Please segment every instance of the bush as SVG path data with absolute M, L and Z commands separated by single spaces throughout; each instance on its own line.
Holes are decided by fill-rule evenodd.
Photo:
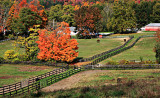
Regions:
M 13 34 L 9 34 L 8 37 L 9 39 L 14 40 L 15 40 L 15 36 Z
M 4 62 L 6 60 L 2 57 L 0 57 L 0 63 Z
M 4 58 L 7 60 L 12 60 L 18 57 L 18 56 L 17 52 L 16 54 L 14 50 L 7 50 L 4 55 Z
M 112 60 L 108 62 L 107 65 L 117 65 L 119 64 L 115 61 Z
M 21 61 L 27 61 L 28 59 L 28 57 L 24 54 L 20 54 L 19 56 L 18 54 L 18 59 Z
M 125 60 L 121 60 L 120 62 L 119 60 L 119 64 L 126 65 L 124 64 L 129 64 L 129 61 Z

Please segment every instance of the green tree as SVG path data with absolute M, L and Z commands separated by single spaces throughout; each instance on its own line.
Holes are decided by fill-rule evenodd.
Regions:
M 35 25 L 41 24 L 42 22 L 42 20 L 40 16 L 35 12 L 31 11 L 31 9 L 27 8 L 22 8 L 19 14 L 19 18 L 13 18 L 13 21 L 11 25 L 12 29 L 13 31 L 14 29 L 14 32 L 18 33 L 18 32 L 22 34 L 25 33 L 26 35 L 29 29 L 30 28 L 34 26 Z
M 153 14 L 151 15 L 152 21 L 152 22 L 156 23 L 160 23 L 160 2 L 157 2 L 153 7 Z
M 119 0 L 119 1 L 114 3 L 113 10 L 113 16 L 109 23 L 107 25 L 108 28 L 112 27 L 111 28 L 115 31 L 113 32 L 120 33 L 124 33 L 128 28 L 131 29 L 136 27 L 136 19 L 134 10 L 133 10 L 126 0 Z
M 62 20 L 62 16 L 61 18 L 62 14 L 63 16 L 62 5 L 58 4 L 59 5 L 52 6 L 50 9 L 49 14 L 49 18 L 48 16 L 49 20 L 53 20 L 53 19 L 58 22 L 61 22 Z
M 70 26 L 75 26 L 75 21 L 74 16 L 75 10 L 74 12 L 74 7 L 70 5 L 64 5 L 63 8 L 62 13 L 63 11 L 63 15 L 61 16 L 63 21 L 67 22 Z
M 134 3 L 131 4 L 132 7 L 135 11 L 135 15 L 137 19 L 136 21 L 137 23 L 137 27 L 140 28 L 150 23 L 151 21 L 151 15 L 153 10 L 153 6 L 155 2 L 149 2 L 144 1 L 140 2 L 140 4 Z
M 105 24 L 109 23 L 110 20 L 113 16 L 113 4 L 111 3 L 106 3 L 104 6 L 103 10 L 101 11 L 102 17 L 102 21 L 103 19 L 102 23 L 103 27 L 103 31 L 112 31 L 112 28 L 107 28 L 107 25 Z

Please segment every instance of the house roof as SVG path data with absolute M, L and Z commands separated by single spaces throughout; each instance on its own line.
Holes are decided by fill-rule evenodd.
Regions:
M 151 23 L 145 26 L 149 27 L 159 27 L 160 25 L 160 23 Z

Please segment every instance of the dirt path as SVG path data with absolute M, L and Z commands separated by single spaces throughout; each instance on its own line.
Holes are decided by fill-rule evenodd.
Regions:
M 72 76 L 62 80 L 56 83 L 55 83 L 50 86 L 46 87 L 42 89 L 41 90 L 41 91 L 46 92 L 51 92 L 62 89 L 69 89 L 74 87 L 72 86 L 79 82 L 79 80 L 84 79 L 82 78 L 86 78 L 93 74 L 99 73 L 108 72 L 108 70 L 88 70 L 90 71 L 85 71 L 77 73 L 78 74 L 72 75 Z

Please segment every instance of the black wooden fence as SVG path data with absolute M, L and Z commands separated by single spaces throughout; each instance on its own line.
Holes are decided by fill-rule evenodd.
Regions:
M 102 69 L 100 70 L 105 69 L 126 69 L 124 70 L 129 69 L 160 69 L 160 64 L 134 64 L 136 65 L 132 64 L 134 65 L 102 65 L 104 66 L 96 65 L 87 65 L 83 67 L 86 69 Z
M 58 68 L 60 69 L 56 69 L 54 70 L 41 75 L 36 76 L 22 81 L 21 82 L 17 82 L 17 83 L 1 87 L 0 88 L 0 96 L 3 95 L 10 95 L 11 97 L 13 91 L 15 93 L 13 94 L 18 94 L 18 91 L 22 93 L 23 93 L 25 88 L 28 87 L 28 91 L 32 90 L 30 89 L 36 89 L 34 88 L 38 86 L 38 82 L 36 81 L 39 81 L 43 79 L 47 78 L 54 75 L 58 75 L 68 70 L 64 68 Z
M 129 43 L 129 41 L 133 39 L 134 37 L 135 36 L 130 36 L 130 39 L 124 43 L 124 44 L 120 46 L 115 48 L 108 51 L 103 52 L 99 54 L 97 54 L 91 57 L 87 58 L 85 58 L 78 61 L 83 62 L 84 62 L 93 60 L 102 56 L 110 53 L 124 47 L 125 45 Z
M 115 55 L 120 53 L 128 49 L 129 49 L 134 46 L 139 39 L 146 37 L 154 37 L 154 35 L 143 35 L 145 36 L 141 36 L 136 39 L 130 46 L 125 47 L 125 44 L 123 47 L 119 47 L 114 49 L 110 52 L 105 54 L 106 55 L 99 56 L 101 55 L 97 56 L 97 58 L 90 63 L 86 64 L 89 65 L 94 65 L 102 61 L 103 60 Z

